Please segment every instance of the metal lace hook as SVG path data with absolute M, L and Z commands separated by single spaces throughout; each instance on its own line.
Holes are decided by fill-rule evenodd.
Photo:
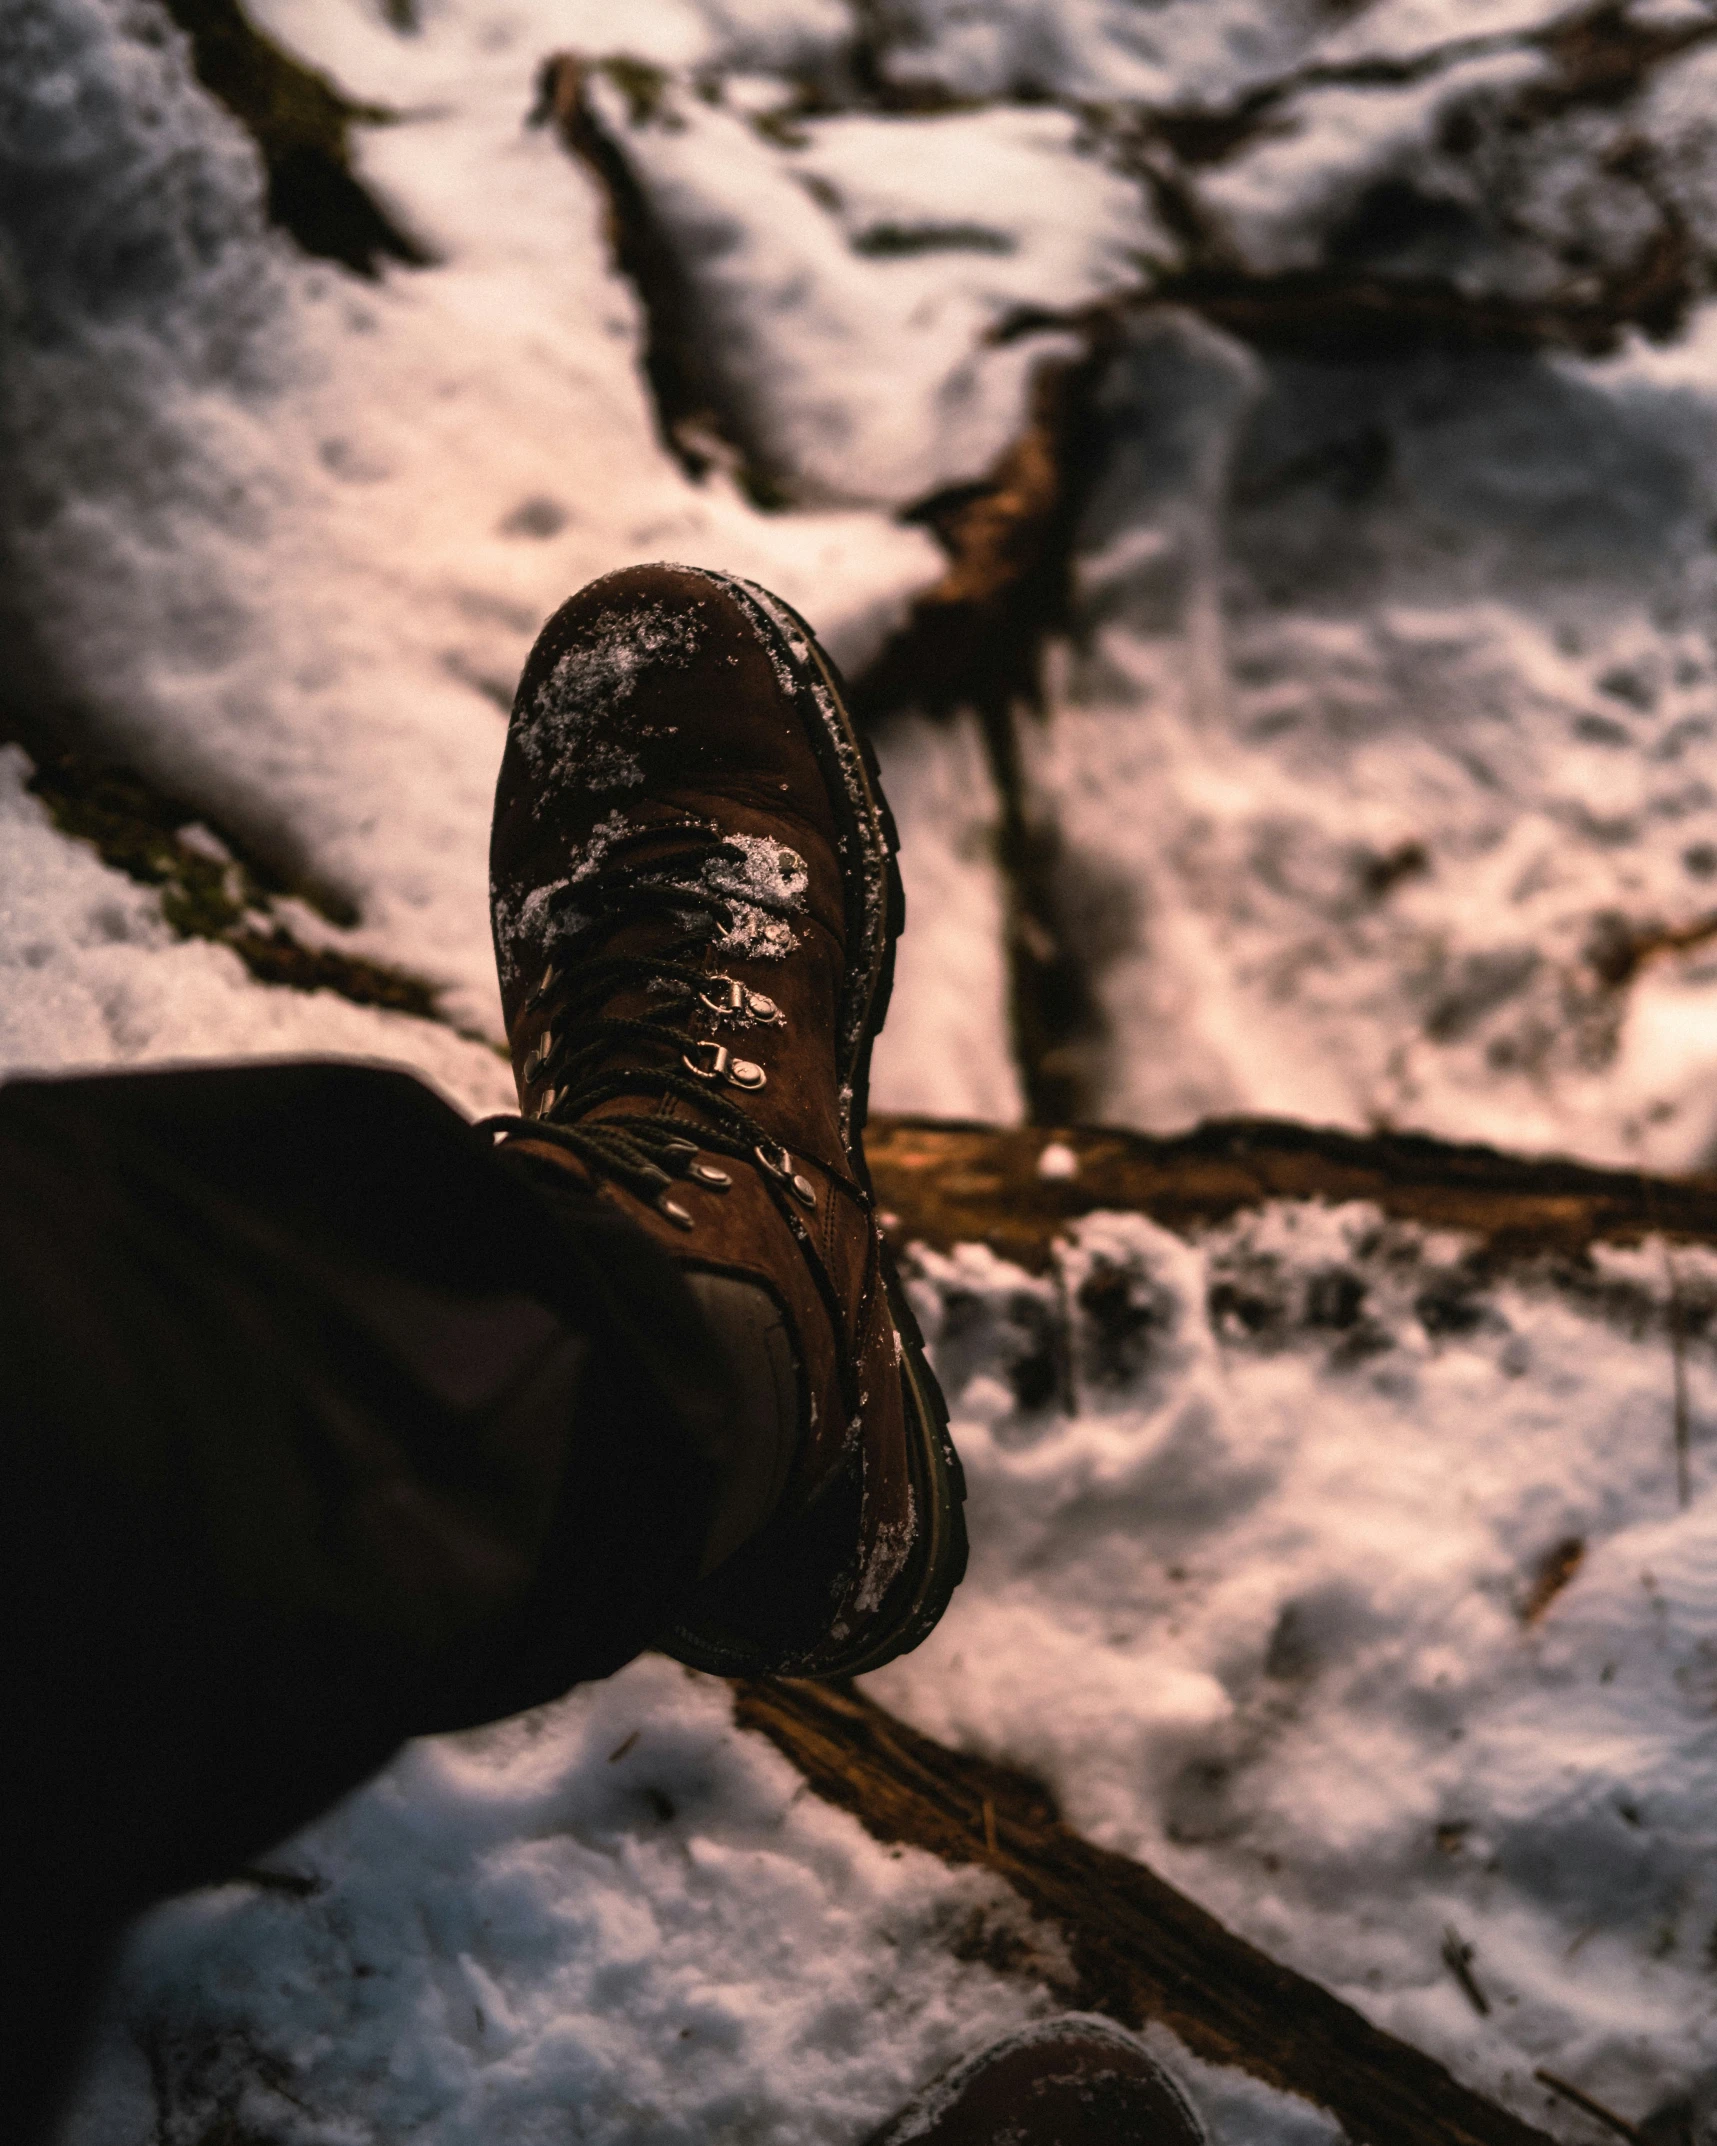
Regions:
M 696 1077 L 713 1082 L 720 1081 L 744 1090 L 755 1090 L 766 1086 L 768 1078 L 766 1070 L 754 1061 L 733 1057 L 726 1046 L 707 1039 L 695 1043 L 683 1055 L 682 1062 Z
M 766 1144 L 760 1144 L 754 1151 L 758 1160 L 766 1171 L 788 1186 L 803 1204 L 814 1207 L 816 1203 L 815 1189 L 808 1177 L 795 1169 L 792 1154 L 783 1146 L 777 1147 L 773 1155 L 769 1152 Z

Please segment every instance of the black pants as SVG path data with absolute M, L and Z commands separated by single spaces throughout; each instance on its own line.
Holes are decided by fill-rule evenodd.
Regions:
M 50 2119 L 93 1990 L 121 1924 L 153 1900 L 230 1873 L 364 1779 L 408 1736 L 488 1721 L 613 1671 L 669 1622 L 695 1573 L 713 1488 L 704 1455 L 729 1401 L 723 1360 L 672 1263 L 552 1164 L 501 1154 L 408 1076 L 356 1067 L 302 1064 L 23 1083 L 0 1088 L 0 1586 L 7 1797 L 1 2119 L 8 2137 L 34 2138 Z

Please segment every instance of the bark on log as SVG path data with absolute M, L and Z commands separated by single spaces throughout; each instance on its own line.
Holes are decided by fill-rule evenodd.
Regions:
M 1317 1985 L 1259 1952 L 1140 1863 L 1091 1845 L 1063 1825 L 1042 1785 L 1006 1767 L 949 1750 L 890 1716 L 851 1689 L 786 1680 L 741 1680 L 734 1685 L 736 1722 L 769 1737 L 825 1799 L 852 1813 L 875 1839 L 921 1846 L 950 1863 L 978 1863 L 998 1872 L 1037 1916 L 1060 1928 L 1080 1979 L 1076 2002 L 1135 2028 L 1160 2020 L 1196 2055 L 1318 2104 L 1335 2117 L 1354 2146 L 1553 2146 L 1548 2135 L 1462 2085 L 1439 2063 L 1384 2032 Z
M 1277 1198 L 1372 1202 L 1390 1216 L 1474 1234 L 1499 1258 L 1544 1251 L 1576 1256 L 1597 1240 L 1628 1242 L 1659 1232 L 1676 1242 L 1717 1243 L 1717 1175 L 1667 1179 L 1553 1159 L 1524 1159 L 1483 1147 L 1402 1134 L 1361 1135 L 1273 1120 L 1217 1120 L 1170 1139 L 1112 1130 L 1004 1129 L 878 1116 L 867 1134 L 867 1152 L 889 1235 L 898 1248 L 918 1239 L 944 1249 L 958 1242 L 980 1242 L 1034 1270 L 1043 1268 L 1055 1237 L 1080 1216 L 1099 1209 L 1140 1211 L 1171 1229 L 1183 1230 Z M 1051 1140 L 1071 1148 L 1079 1166 L 1071 1177 L 1042 1177 L 1037 1160 Z

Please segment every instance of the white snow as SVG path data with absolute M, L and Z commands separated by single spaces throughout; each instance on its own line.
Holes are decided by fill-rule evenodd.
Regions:
M 1077 121 L 1058 111 L 958 113 L 911 124 L 862 114 L 795 123 L 785 147 L 746 118 L 671 89 L 653 117 L 634 127 L 622 92 L 598 76 L 589 93 L 607 131 L 625 142 L 646 180 L 653 210 L 675 237 L 697 290 L 754 459 L 790 497 L 897 505 L 982 476 L 1018 430 L 1026 381 L 1047 347 L 1043 336 L 992 346 L 984 338 L 1021 304 L 1067 310 L 1138 282 L 1144 264 L 1171 251 L 1164 235 L 1141 217 L 1136 188 L 1076 152 Z
M 1213 101 L 1292 64 L 1325 25 L 1323 10 L 1302 0 L 1168 0 L 1144 10 L 1123 0 L 990 0 L 980 9 L 958 0 L 908 0 L 886 18 L 899 29 L 884 53 L 884 72 L 897 83 L 935 82 L 958 96 L 979 99 L 1053 87 L 1076 99 L 1130 98 L 1167 103 Z
M 872 1094 L 881 1108 L 1015 1124 L 1024 1114 L 1017 1067 L 1008 1048 L 1007 977 L 1002 953 L 1005 894 L 994 862 L 997 805 L 974 722 L 964 716 L 948 728 L 913 719 L 892 726 L 878 746 L 883 781 L 897 820 L 909 926 L 898 943 L 894 992 L 888 1019 L 873 1054 Z
M 16 747 L 0 747 L 0 1059 L 9 1074 L 41 1074 L 232 1057 L 331 1055 L 407 1066 L 473 1115 L 517 1107 L 506 1063 L 484 1043 L 464 1038 L 439 1024 L 352 1003 L 330 991 L 269 989 L 253 981 L 235 953 L 207 942 L 174 940 L 154 896 L 54 831 L 43 808 L 21 785 L 28 765 Z
M 1370 1208 L 1275 1207 L 1184 1242 L 1136 1217 L 1093 1217 L 1072 1232 L 1051 1278 L 1032 1278 L 977 1247 L 920 1256 L 919 1308 L 937 1350 L 970 1483 L 974 1570 L 941 1627 L 917 1654 L 867 1680 L 876 1694 L 933 1733 L 1026 1763 L 1051 1783 L 1076 1827 L 1148 1862 L 1243 1932 L 1539 2122 L 1548 2114 L 1533 2068 L 1546 2065 L 1633 2119 L 1717 2073 L 1709 1958 L 1717 1911 L 1709 1795 L 1717 1605 L 1711 1597 L 1716 1369 L 1704 1340 L 1686 1353 L 1693 1503 L 1677 1508 L 1672 1317 L 1703 1333 L 1717 1278 L 1712 1256 L 1649 1246 L 1487 1284 L 1459 1240 L 1385 1222 Z M 1061 1407 L 1021 1409 L 1010 1374 L 1055 1344 L 1066 1352 L 1070 1391 Z M 1450 1924 L 1469 1945 L 1491 2015 L 1477 2018 L 1440 1956 Z M 1527 1621 L 1544 1559 L 1579 1544 L 1568 1585 Z
M 951 1943 L 1023 1923 L 1004 1887 L 973 1872 L 954 1873 L 920 1852 L 886 1851 L 812 1796 L 783 1758 L 732 1728 L 726 1688 L 653 1656 L 565 1702 L 483 1732 L 412 1747 L 378 1782 L 269 1860 L 318 1886 L 307 1898 L 235 1883 L 157 1912 L 139 1931 L 113 2002 L 98 2075 L 112 2080 L 68 2126 L 63 2146 L 129 2146 L 152 2135 L 148 2057 L 166 2074 L 184 2112 L 207 2126 L 220 2115 L 280 2142 L 424 2140 L 426 2146 L 581 2137 L 686 2146 L 737 2135 L 774 2146 L 842 2146 L 883 2120 L 924 2076 L 1046 2007 L 1041 1990 L 950 1958 Z
M 1418 80 L 1384 86 L 1329 85 L 1306 89 L 1273 114 L 1259 142 L 1213 172 L 1201 190 L 1245 260 L 1266 273 L 1312 266 L 1322 258 L 1328 225 L 1351 210 L 1366 190 L 1435 160 L 1433 144 L 1452 109 L 1511 96 L 1549 74 L 1548 62 L 1537 51 L 1513 49 L 1479 55 Z M 1457 198 L 1475 190 L 1445 169 L 1437 174 Z M 1430 270 L 1447 265 L 1434 257 L 1411 265 Z
M 361 45 L 381 100 L 414 116 L 365 140 L 364 163 L 442 266 L 371 285 L 304 259 L 260 222 L 260 176 L 239 128 L 194 88 L 176 31 L 140 44 L 119 0 L 40 7 L 37 67 L 12 87 L 27 166 L 46 176 L 20 200 L 10 252 L 56 305 L 55 337 L 8 351 L 7 380 L 22 491 L 39 504 L 15 541 L 20 593 L 43 617 L 68 690 L 118 744 L 278 854 L 314 862 L 364 913 L 353 947 L 448 981 L 457 1018 L 499 1033 L 484 894 L 487 817 L 507 701 L 536 627 L 571 588 L 633 558 L 682 556 L 754 576 L 818 612 L 839 660 L 862 653 L 936 561 L 930 541 L 879 516 L 759 517 L 720 484 L 694 489 L 657 448 L 634 369 L 635 305 L 609 269 L 591 187 L 547 131 L 529 128 L 538 29 L 479 9 L 416 41 L 361 32 L 356 8 L 321 13 L 337 54 Z M 143 268 L 114 279 L 83 230 L 103 213 Z M 540 25 L 551 41 L 592 21 L 575 13 Z M 196 247 L 181 235 L 188 195 L 202 222 Z
M 97 738 L 302 881 L 347 893 L 361 921 L 303 933 L 445 985 L 448 1024 L 261 985 L 227 949 L 174 938 L 157 899 L 52 827 L 14 747 L 0 756 L 0 1065 L 12 1072 L 317 1051 L 411 1065 L 472 1112 L 506 1106 L 483 869 L 503 710 L 536 627 L 571 588 L 630 559 L 682 557 L 778 588 L 856 668 L 944 564 L 901 507 L 982 473 L 1017 431 L 1035 366 L 1076 346 L 1066 331 L 989 340 L 1020 309 L 1058 317 L 1172 271 L 1182 242 L 1114 146 L 1127 99 L 1216 111 L 1295 67 L 1412 59 L 1410 80 L 1308 81 L 1186 183 L 1255 268 L 1327 265 L 1392 184 L 1451 206 L 1383 263 L 1512 300 L 1630 262 L 1648 222 L 1629 137 L 1708 260 L 1717 218 L 1709 46 L 1610 110 L 1484 131 L 1543 59 L 1511 40 L 1559 12 L 1524 0 L 1385 0 L 1347 12 L 1237 0 L 918 0 L 888 11 L 880 74 L 971 102 L 916 114 L 850 106 L 852 14 L 832 0 L 426 0 L 410 34 L 364 0 L 251 0 L 257 20 L 395 122 L 356 130 L 359 170 L 436 263 L 364 283 L 268 228 L 253 149 L 204 95 L 153 0 L 29 0 L 0 88 L 7 582 Z M 1637 2122 L 1683 2094 L 1706 2130 L 1717 2095 L 1712 2031 L 1713 1263 L 1657 1247 L 1489 1277 L 1459 1247 L 1364 1213 L 1285 1207 L 1182 1241 L 1131 1217 L 1090 1218 L 1038 1278 L 971 1246 L 918 1268 L 973 1487 L 974 1574 L 934 1641 L 874 1687 L 924 1727 L 1042 1770 L 1079 1826 L 1153 1864 L 1261 1943 L 1577 2146 L 1603 2135 L 1530 2079 L 1544 2065 Z M 1675 340 L 1593 360 L 1434 349 L 1365 359 L 1265 354 L 1162 308 L 1135 316 L 1097 395 L 1102 469 L 1077 531 L 1072 644 L 1052 651 L 1047 714 L 1022 732 L 1032 810 L 1057 826 L 1064 919 L 1107 1023 L 1080 1045 L 1092 1116 L 1163 1129 L 1221 1110 L 1409 1127 L 1676 1170 L 1717 1156 L 1717 658 L 1712 627 L 1717 308 Z M 729 1724 L 722 1690 L 648 1658 L 606 1685 L 483 1736 L 422 1746 L 274 1859 L 319 1881 L 307 1897 L 233 1885 L 160 1910 L 136 1936 L 67 2137 L 81 2146 L 196 2137 L 225 2120 L 286 2146 L 555 2139 L 856 2141 L 943 2062 L 1060 2001 L 1057 1958 L 1007 1979 L 974 1960 L 974 1919 L 1014 1913 L 982 1880 L 877 1847 Z M 880 740 L 912 915 L 873 1086 L 878 1107 L 1017 1122 L 995 788 L 975 723 L 905 715 Z M 764 514 L 719 470 L 693 484 L 661 446 L 639 373 L 639 306 L 612 270 L 592 180 L 530 114 L 539 64 L 558 50 L 656 63 L 677 125 L 638 125 L 599 75 L 592 92 L 678 241 L 756 453 L 798 505 Z M 1327 2138 L 1316 2114 L 1176 2057 L 1227 2146 Z M 1681 1334 L 1694 1498 L 1676 1504 L 1673 1332 Z M 1528 1623 L 1536 1575 L 1578 1537 L 1569 1583 Z M 1451 1926 L 1492 2009 L 1480 2018 L 1442 1959 Z M 1022 1413 L 1012 1380 L 1047 1363 L 1056 1402 Z
M 1713 660 L 1702 612 L 1711 391 L 1648 360 L 1589 365 L 1282 362 L 1247 387 L 1214 338 L 1150 330 L 1113 396 L 1139 430 L 1089 509 L 1091 639 L 1069 667 L 1035 773 L 1092 864 L 1082 899 L 1102 905 L 1093 965 L 1112 1031 L 1094 1070 L 1094 1115 L 1167 1128 L 1216 1109 L 1280 1112 L 1363 1125 L 1380 1122 L 1677 1169 L 1709 1153 L 1716 1010 L 1700 942 L 1644 958 L 1625 989 L 1604 981 L 1606 932 L 1696 926 L 1711 910 Z M 1684 1042 L 1667 1055 L 1655 1046 L 1669 1004 Z
M 629 607 L 600 615 L 586 639 L 561 655 L 521 716 L 518 733 L 527 766 L 543 791 L 533 808 L 538 813 L 574 767 L 592 789 L 625 789 L 643 782 L 643 768 L 629 741 L 654 734 L 649 726 L 637 724 L 630 709 L 641 673 L 654 668 L 682 668 L 691 662 L 702 637 L 694 620 L 661 607 Z

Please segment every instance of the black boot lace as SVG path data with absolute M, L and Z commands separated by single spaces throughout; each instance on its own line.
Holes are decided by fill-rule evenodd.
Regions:
M 625 1186 L 683 1229 L 695 1223 L 674 1192 L 685 1179 L 721 1191 L 730 1180 L 704 1159 L 714 1153 L 759 1166 L 768 1189 L 807 1255 L 838 1332 L 844 1327 L 838 1297 L 801 1214 L 817 1203 L 813 1184 L 708 1067 L 722 1047 L 718 1038 L 693 1038 L 698 1019 L 744 1010 L 711 998 L 710 950 L 737 934 L 737 903 L 790 929 L 795 904 L 758 889 L 746 874 L 744 849 L 711 822 L 687 821 L 622 833 L 603 848 L 598 867 L 561 885 L 548 895 L 542 940 L 550 962 L 523 1010 L 552 1009 L 549 1028 L 533 1052 L 529 1077 L 554 1084 L 538 1116 L 503 1114 L 484 1119 L 481 1128 L 509 1141 L 524 1137 L 561 1147 L 595 1174 Z M 695 1121 L 669 1115 L 593 1116 L 605 1103 L 634 1094 L 689 1105 Z M 665 928 L 646 951 L 600 951 L 618 932 L 653 921 Z M 867 1188 L 821 1159 L 825 1174 L 868 1212 L 873 1204 Z M 655 1002 L 645 1011 L 619 1015 L 606 1009 L 641 990 Z
M 595 1175 L 626 1187 L 684 1230 L 696 1225 L 675 1191 L 687 1179 L 719 1192 L 732 1180 L 704 1159 L 714 1153 L 760 1168 L 762 1180 L 800 1247 L 836 1336 L 867 1331 L 871 1301 L 881 1283 L 880 1250 L 874 1227 L 854 1326 L 804 1216 L 817 1205 L 813 1183 L 722 1084 L 694 1068 L 720 1041 L 692 1037 L 698 1019 L 741 1010 L 711 999 L 709 952 L 738 931 L 737 903 L 791 929 L 794 904 L 757 889 L 746 873 L 743 847 L 711 822 L 687 821 L 620 834 L 603 849 L 598 867 L 561 885 L 548 895 L 542 938 L 549 964 L 522 1010 L 550 1009 L 550 1026 L 533 1052 L 534 1080 L 552 1079 L 553 1089 L 538 1115 L 498 1114 L 478 1125 L 506 1143 L 523 1138 L 556 1146 L 577 1157 Z M 684 1103 L 696 1112 L 694 1121 L 669 1115 L 591 1116 L 605 1104 L 633 1094 Z M 836 1348 L 837 1372 L 847 1421 L 856 1428 L 862 1405 L 856 1364 L 845 1342 Z M 646 951 L 603 953 L 601 942 L 653 918 L 667 928 Z M 819 1157 L 824 1175 L 870 1214 L 875 1205 L 868 1187 Z M 654 1002 L 647 1012 L 619 1015 L 605 1009 L 641 988 Z

